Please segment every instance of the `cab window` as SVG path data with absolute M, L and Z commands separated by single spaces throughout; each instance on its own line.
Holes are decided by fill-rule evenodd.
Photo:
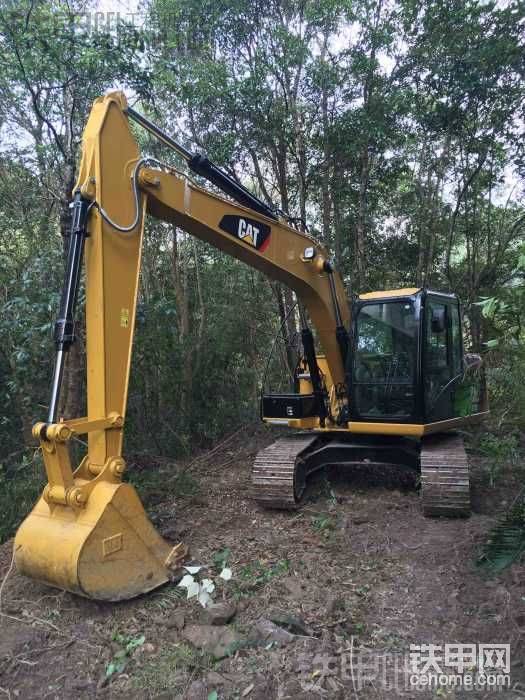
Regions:
M 461 350 L 461 332 L 459 315 L 457 304 L 429 298 L 426 305 L 423 334 L 424 341 L 423 358 L 423 378 L 425 405 L 427 420 L 432 421 L 445 420 L 454 416 L 453 403 L 457 377 L 461 374 L 462 365 Z
M 373 417 L 391 417 L 406 418 L 413 414 L 415 397 L 414 383 L 416 367 L 418 336 L 418 326 L 413 303 L 407 300 L 393 302 L 373 303 L 364 305 L 358 312 L 356 323 L 356 349 L 353 374 L 354 404 L 359 415 Z

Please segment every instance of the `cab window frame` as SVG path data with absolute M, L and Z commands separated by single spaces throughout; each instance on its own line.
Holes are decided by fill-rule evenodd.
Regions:
M 350 400 L 350 414 L 351 420 L 357 421 L 413 424 L 415 422 L 420 422 L 423 418 L 422 392 L 420 390 L 421 364 L 422 320 L 422 293 L 418 293 L 404 297 L 385 297 L 365 300 L 355 299 L 352 306 L 351 343 L 352 350 L 349 354 L 346 372 L 350 397 L 355 396 L 355 386 L 354 367 L 358 354 L 357 322 L 359 314 L 363 308 L 367 306 L 388 303 L 408 303 L 412 304 L 416 329 L 414 335 L 414 358 L 412 371 L 414 396 L 413 412 L 406 416 L 386 414 L 381 416 L 374 416 L 360 411 L 355 400 Z
M 429 361 L 427 339 L 427 323 L 430 323 L 430 304 L 439 304 L 445 306 L 446 312 L 446 322 L 445 326 L 447 353 L 447 367 L 449 371 L 449 377 L 446 383 L 441 387 L 440 391 L 455 379 L 464 373 L 464 345 L 462 327 L 461 301 L 457 295 L 442 293 L 432 291 L 424 293 L 424 299 L 422 304 L 421 325 L 421 360 L 420 393 L 421 413 L 425 423 L 430 423 L 442 420 L 433 416 L 433 409 L 436 407 L 429 403 L 427 396 L 426 378 L 430 376 L 428 369 Z M 454 357 L 452 323 L 455 314 L 458 322 L 460 344 L 459 345 L 459 358 Z M 450 414 L 450 418 L 455 417 Z

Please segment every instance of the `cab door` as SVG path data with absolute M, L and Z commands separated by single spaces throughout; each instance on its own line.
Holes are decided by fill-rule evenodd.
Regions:
M 463 351 L 458 298 L 427 295 L 423 327 L 423 379 L 425 414 L 427 422 L 445 420 L 455 417 L 455 391 L 463 377 Z

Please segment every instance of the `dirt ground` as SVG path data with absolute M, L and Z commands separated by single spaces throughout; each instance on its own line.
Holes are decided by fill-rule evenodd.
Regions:
M 205 575 L 216 581 L 215 599 L 231 619 L 227 625 L 210 625 L 211 618 L 194 599 L 187 600 L 183 589 L 171 584 L 131 602 L 104 605 L 42 586 L 11 571 L 3 587 L 0 623 L 0 698 L 185 698 L 189 700 L 301 698 L 462 698 L 525 698 L 524 648 L 525 608 L 524 565 L 515 564 L 496 579 L 484 576 L 473 565 L 490 528 L 516 493 L 517 482 L 502 476 L 495 488 L 488 488 L 481 463 L 473 462 L 473 516 L 467 520 L 423 519 L 416 487 L 392 479 L 386 488 L 368 475 L 330 475 L 316 479 L 300 512 L 263 511 L 247 497 L 251 462 L 256 451 L 276 438 L 274 432 L 251 428 L 248 436 L 242 432 L 181 471 L 182 466 L 136 458 L 131 468 L 155 525 L 169 541 L 189 543 L 193 560 L 210 566 Z M 402 668 L 412 645 L 436 644 L 435 659 L 445 644 L 511 644 L 511 689 L 413 688 Z M 0 582 L 4 579 L 11 561 L 12 541 L 0 546 Z M 234 576 L 227 583 L 218 577 L 218 558 L 226 558 Z

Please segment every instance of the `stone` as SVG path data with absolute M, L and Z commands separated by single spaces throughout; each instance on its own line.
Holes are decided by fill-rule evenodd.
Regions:
M 135 648 L 132 654 L 133 658 L 140 658 L 141 656 L 145 656 L 154 654 L 157 648 L 152 644 L 147 642 Z
M 231 685 L 231 680 L 220 674 L 215 671 L 210 671 L 207 676 L 207 681 L 210 686 Z
M 179 631 L 183 629 L 185 624 L 185 613 L 181 610 L 175 610 L 163 623 L 169 628 L 174 628 Z
M 226 602 L 220 602 L 216 603 L 213 603 L 207 606 L 202 612 L 202 617 L 203 621 L 210 625 L 221 626 L 228 624 L 232 620 L 236 613 L 236 608 L 235 604 Z
M 183 629 L 182 636 L 194 646 L 209 653 L 216 659 L 220 659 L 229 655 L 233 650 L 234 645 L 240 641 L 240 637 L 230 628 L 225 626 L 203 625 L 188 625 Z
M 260 619 L 252 629 L 251 637 L 255 640 L 261 640 L 267 643 L 274 642 L 280 646 L 284 646 L 295 640 L 295 635 L 294 635 L 267 619 Z
M 277 610 L 270 612 L 269 620 L 284 629 L 295 635 L 310 636 L 312 635 L 312 631 L 301 617 Z

